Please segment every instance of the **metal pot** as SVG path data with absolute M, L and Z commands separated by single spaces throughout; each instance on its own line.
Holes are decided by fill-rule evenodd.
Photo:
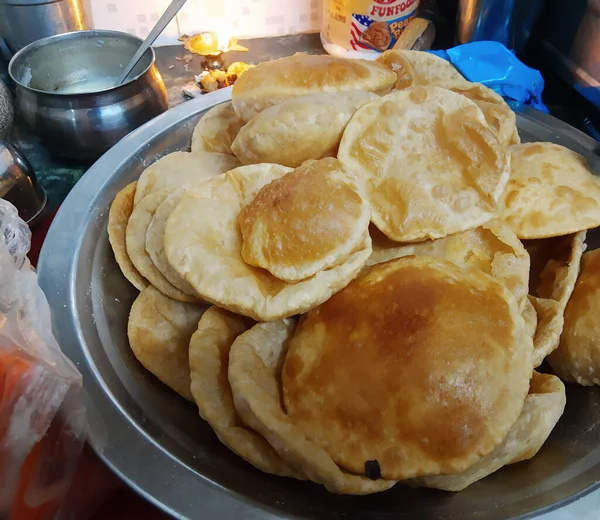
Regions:
M 457 23 L 457 43 L 463 44 L 475 41 L 491 40 L 500 42 L 520 55 L 524 50 L 530 35 L 531 30 L 540 13 L 544 0 L 521 0 L 508 2 L 504 0 L 460 0 Z
M 580 67 L 596 81 L 596 89 L 600 80 L 600 0 L 588 0 L 586 10 L 574 39 L 569 55 L 570 61 Z
M 41 38 L 63 33 L 91 28 L 90 17 L 91 9 L 89 0 L 0 0 L 0 33 L 5 40 L 10 50 L 14 52 Z
M 69 33 L 42 39 L 29 45 L 17 53 L 9 64 L 9 74 L 16 84 L 16 102 L 20 115 L 53 154 L 78 160 L 91 161 L 96 159 L 128 133 L 168 109 L 167 92 L 160 74 L 154 63 L 155 57 L 153 49 L 147 51 L 132 72 L 128 81 L 116 87 L 111 86 L 143 41 L 138 38 L 118 31 L 93 30 Z

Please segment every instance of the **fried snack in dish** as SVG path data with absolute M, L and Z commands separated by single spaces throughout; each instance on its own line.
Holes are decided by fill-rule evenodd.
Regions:
M 545 358 L 558 347 L 561 334 L 563 330 L 565 309 L 573 291 L 579 272 L 582 255 L 585 250 L 585 242 L 586 232 L 580 232 L 575 234 L 559 237 L 529 241 L 525 243 L 531 259 L 530 286 L 530 298 L 537 312 L 538 320 L 534 341 L 534 367 L 539 366 Z
M 221 442 L 242 458 L 262 471 L 276 475 L 302 478 L 299 473 L 281 459 L 264 438 L 244 424 L 236 413 L 228 377 L 229 350 L 235 339 L 241 334 L 252 327 L 254 322 L 249 319 L 212 306 L 203 315 L 189 342 L 189 362 L 191 377 L 191 392 L 199 410 L 200 416 L 208 422 Z
M 491 220 L 509 176 L 509 157 L 495 133 L 489 128 L 481 111 L 474 102 L 463 96 L 439 87 L 415 87 L 410 89 L 394 92 L 359 109 L 346 128 L 339 148 L 338 159 L 349 169 L 355 172 L 365 185 L 366 196 L 372 207 L 372 222 L 392 240 L 407 242 L 438 238 L 472 228 Z
M 262 63 L 244 73 L 234 84 L 232 92 L 232 103 L 237 116 L 246 122 L 267 108 L 290 98 L 321 92 L 366 91 L 382 95 L 388 93 L 396 80 L 395 74 L 382 64 L 366 60 L 337 58 L 329 55 L 313 55 L 298 53 L 294 55 Z
M 522 303 L 522 314 L 526 325 L 526 329 L 529 336 L 533 338 L 535 337 L 536 329 L 537 331 L 538 318 L 536 309 L 531 300 L 531 297 L 529 297 Z
M 435 240 L 409 244 L 404 244 L 392 241 L 372 226 L 370 230 L 373 252 L 366 265 L 375 265 L 386 261 L 411 255 L 419 255 L 431 256 L 451 261 L 461 266 L 475 267 L 492 276 L 502 283 L 513 293 L 522 311 L 531 304 L 528 299 L 530 262 L 529 255 L 511 228 L 498 222 L 491 222 L 477 228 Z
M 502 201 L 498 210 L 498 217 L 515 229 L 520 239 L 533 239 L 560 236 L 600 226 L 600 180 L 596 177 L 582 157 L 569 149 L 553 143 L 525 143 L 511 147 L 511 175 Z
M 141 291 L 148 286 L 148 282 L 138 271 L 131 261 L 126 248 L 126 230 L 127 224 L 133 210 L 133 203 L 137 182 L 133 182 L 128 185 L 117 194 L 110 208 L 108 222 L 108 237 L 116 260 L 122 273 L 129 282 L 137 289 Z
M 317 161 L 309 161 L 292 172 L 264 186 L 252 201 L 241 210 L 238 220 L 243 240 L 241 255 L 247 264 L 268 270 L 274 276 L 287 282 L 297 282 L 311 277 L 319 272 L 341 264 L 355 251 L 362 248 L 368 233 L 371 209 L 361 195 L 359 187 L 337 159 L 327 158 Z
M 402 50 L 387 50 L 380 55 L 376 61 L 384 65 L 396 74 L 395 89 L 401 90 L 416 86 L 440 85 L 444 83 L 455 81 L 465 81 L 463 77 L 453 65 L 446 60 L 427 52 L 422 51 Z
M 383 478 L 401 480 L 426 476 L 462 472 L 493 451 L 504 439 L 519 415 L 529 388 L 531 373 L 532 339 L 528 335 L 516 300 L 506 287 L 478 269 L 461 267 L 429 256 L 402 258 L 372 267 L 322 305 L 308 313 L 298 326 L 290 341 L 282 372 L 283 398 L 288 417 L 305 435 L 324 448 L 337 465 L 354 474 L 368 474 L 373 465 Z
M 566 307 L 564 315 L 564 325 L 558 348 L 548 356 L 548 360 L 554 371 L 563 381 L 572 382 L 587 386 L 600 385 L 600 344 L 598 319 L 600 319 L 600 248 L 583 254 L 580 274 Z
M 231 347 L 229 359 L 229 380 L 237 412 L 244 422 L 267 439 L 269 443 L 281 457 L 303 473 L 312 481 L 323 485 L 332 493 L 363 495 L 380 492 L 390 489 L 397 482 L 379 479 L 375 480 L 366 477 L 351 474 L 338 467 L 324 449 L 313 442 L 290 420 L 282 406 L 280 384 L 279 380 L 288 342 L 293 333 L 295 323 L 290 319 L 267 323 L 259 323 L 236 339 Z
M 383 53 L 377 60 L 395 71 L 398 77 L 395 88 L 401 90 L 416 86 L 437 86 L 445 88 L 466 96 L 477 104 L 482 111 L 489 126 L 495 131 L 503 145 L 518 144 L 520 140 L 516 123 L 516 116 L 500 95 L 482 84 L 467 81 L 448 61 L 427 52 L 406 50 L 390 50 Z
M 242 240 L 238 219 L 241 210 L 252 201 L 262 187 L 292 171 L 280 165 L 263 164 L 240 167 L 194 188 L 183 196 L 169 217 L 165 229 L 164 243 L 168 261 L 177 272 L 190 283 L 201 298 L 222 308 L 262 321 L 270 321 L 304 312 L 321 303 L 350 282 L 360 270 L 372 251 L 370 237 L 366 234 L 361 248 L 351 254 L 342 264 L 320 272 L 312 277 L 293 284 L 280 280 L 267 271 L 248 265 L 241 256 Z M 308 218 L 313 212 L 308 206 L 304 215 L 298 217 Z
M 152 262 L 158 271 L 174 286 L 190 296 L 196 296 L 195 290 L 174 270 L 168 262 L 164 248 L 164 235 L 166 223 L 169 216 L 177 204 L 184 193 L 194 188 L 190 184 L 167 193 L 166 197 L 160 202 L 153 215 L 147 229 L 145 247 L 146 251 Z
M 213 107 L 209 110 L 201 117 L 194 130 L 191 143 L 191 149 L 192 153 L 200 151 L 233 155 L 231 148 L 232 144 L 244 122 L 239 119 L 235 113 L 231 101 Z
M 461 491 L 473 483 L 491 474 L 504 466 L 533 458 L 542 447 L 562 415 L 566 404 L 566 397 L 564 385 L 559 378 L 553 375 L 534 372 L 530 385 L 530 389 L 519 417 L 502 443 L 494 451 L 460 474 L 434 476 L 417 479 L 409 484 L 440 489 L 448 491 Z
M 138 181 L 134 202 L 135 207 L 145 196 L 153 192 L 166 188 L 174 189 L 189 184 L 196 184 L 239 166 L 239 161 L 231 155 L 198 151 L 191 153 L 177 151 L 162 157 L 143 171 Z
M 149 285 L 135 300 L 130 312 L 127 332 L 131 348 L 136 357 L 144 367 L 161 381 L 186 399 L 193 402 L 190 386 L 190 372 L 188 356 L 190 338 L 197 328 L 199 320 L 206 307 L 172 300 L 153 287 Z
M 461 81 L 451 82 L 440 85 L 448 89 L 465 96 L 475 102 L 482 111 L 488 124 L 496 133 L 502 144 L 506 146 L 521 143 L 516 124 L 516 115 L 500 95 L 495 92 L 491 89 L 479 83 L 474 83 L 463 80 Z
M 127 252 L 132 262 L 137 269 L 154 287 L 167 296 L 178 301 L 192 303 L 198 301 L 195 291 L 185 280 L 180 277 L 177 286 L 171 283 L 157 268 L 153 263 L 146 249 L 146 239 L 147 231 L 156 210 L 172 191 L 168 188 L 151 193 L 135 206 L 127 224 L 126 233 L 126 244 Z
M 289 99 L 266 109 L 253 118 L 240 130 L 231 147 L 235 156 L 244 164 L 275 163 L 290 167 L 297 167 L 307 160 L 335 156 L 344 130 L 350 119 L 357 109 L 379 97 L 369 92 L 355 91 L 353 92 L 323 92 Z

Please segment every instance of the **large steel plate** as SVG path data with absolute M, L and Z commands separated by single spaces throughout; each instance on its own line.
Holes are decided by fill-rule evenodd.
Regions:
M 559 507 L 597 487 L 600 480 L 600 388 L 583 388 L 568 384 L 566 412 L 541 452 L 531 461 L 510 466 L 456 494 L 423 489 L 411 490 L 399 485 L 387 493 L 363 497 L 335 496 L 317 485 L 269 476 L 254 469 L 221 444 L 192 404 L 185 402 L 143 369 L 129 349 L 126 333 L 127 316 L 136 292 L 121 275 L 110 248 L 106 231 L 109 206 L 118 191 L 139 176 L 143 169 L 164 154 L 188 148 L 194 125 L 207 109 L 230 98 L 230 92 L 225 90 L 185 103 L 151 121 L 119 142 L 86 173 L 64 202 L 48 234 L 39 262 L 40 281 L 53 310 L 56 336 L 64 351 L 75 361 L 84 378 L 89 418 L 89 441 L 103 460 L 137 491 L 169 513 L 179 518 L 258 519 L 301 517 L 358 519 L 375 518 L 451 520 L 525 518 Z M 596 172 L 600 173 L 599 143 L 552 117 L 527 108 L 514 107 L 518 112 L 518 124 L 523 141 L 551 141 L 565 145 L 586 157 Z M 597 232 L 589 233 L 588 247 L 596 247 Z

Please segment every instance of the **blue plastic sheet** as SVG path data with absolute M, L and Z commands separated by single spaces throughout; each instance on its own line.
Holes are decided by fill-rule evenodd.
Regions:
M 549 112 L 541 97 L 544 86 L 544 81 L 540 72 L 525 65 L 508 49 L 502 43 L 491 41 L 478 41 L 451 48 L 444 51 L 429 51 L 432 53 L 451 62 L 468 81 L 481 83 L 492 89 L 505 98 L 529 105 L 544 112 Z

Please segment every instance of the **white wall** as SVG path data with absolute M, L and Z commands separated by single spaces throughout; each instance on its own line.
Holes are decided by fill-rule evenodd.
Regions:
M 322 0 L 188 0 L 177 16 L 155 43 L 159 45 L 175 44 L 180 34 L 190 34 L 222 28 L 230 31 L 232 35 L 246 38 L 283 35 L 319 31 L 322 18 Z M 169 4 L 171 0 L 91 0 L 94 28 L 121 30 L 144 38 Z

